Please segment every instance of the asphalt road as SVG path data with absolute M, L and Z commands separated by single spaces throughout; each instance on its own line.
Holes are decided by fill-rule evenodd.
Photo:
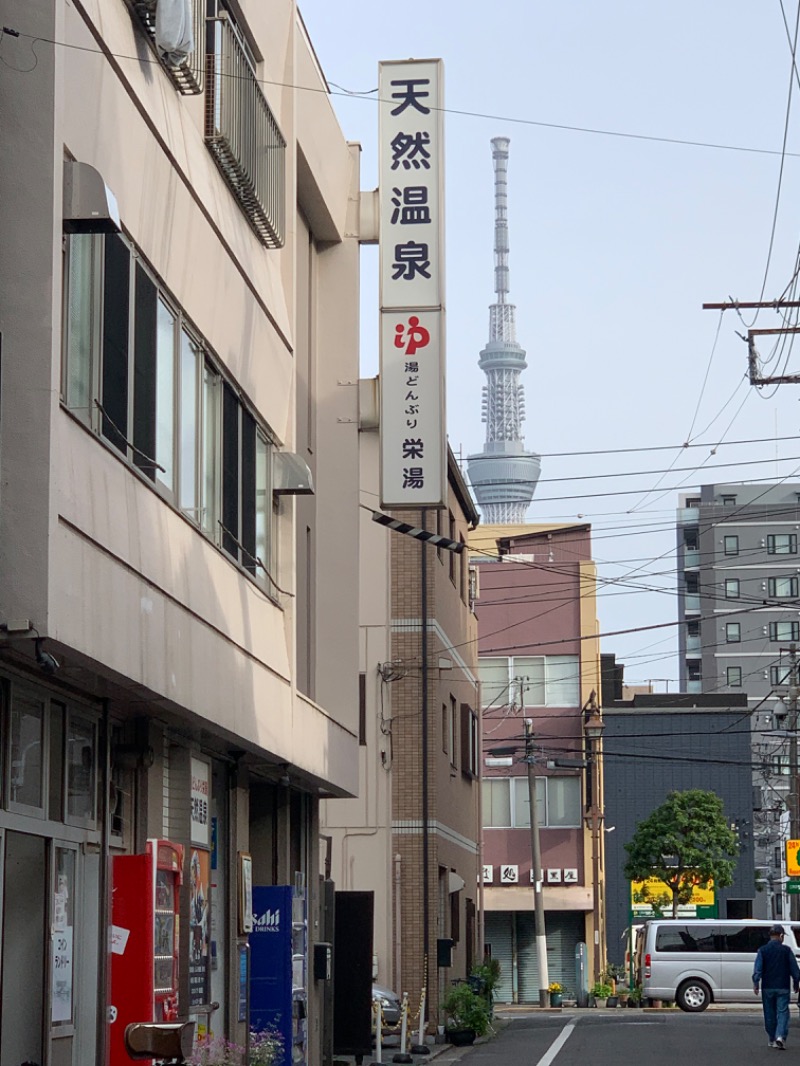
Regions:
M 662 1013 L 621 1010 L 612 1012 L 584 1011 L 561 1015 L 521 1016 L 502 1021 L 495 1037 L 464 1052 L 450 1049 L 436 1066 L 446 1066 L 447 1059 L 463 1059 L 462 1066 L 640 1066 L 746 1066 L 766 1060 L 776 1066 L 775 1056 L 786 1059 L 800 1057 L 800 1018 L 794 1008 L 786 1053 L 768 1048 L 760 1011 L 710 1012 L 695 1014 L 672 1011 Z

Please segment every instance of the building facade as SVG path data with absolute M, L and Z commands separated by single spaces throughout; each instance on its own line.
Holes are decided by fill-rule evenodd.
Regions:
M 756 899 L 757 917 L 779 917 L 788 914 L 782 846 L 790 831 L 787 802 L 791 768 L 786 714 L 778 721 L 774 713 L 780 699 L 789 700 L 792 679 L 791 648 L 800 639 L 798 534 L 800 530 L 800 484 L 711 484 L 681 496 L 677 520 L 680 688 L 691 693 L 745 693 L 751 715 L 753 760 L 754 811 L 753 815 L 757 873 L 763 890 Z
M 114 856 L 143 853 L 148 839 L 165 838 L 185 848 L 179 910 L 177 1009 L 203 1032 L 243 1040 L 240 964 L 250 925 L 247 885 L 292 885 L 305 900 L 306 949 L 318 935 L 318 806 L 320 796 L 352 796 L 358 784 L 358 391 L 342 384 L 358 380 L 358 148 L 344 142 L 296 4 L 197 0 L 149 5 L 117 0 L 47 0 L 24 8 L 2 5 L 16 55 L 0 65 L 0 115 L 7 144 L 0 165 L 0 735 L 4 744 L 0 776 L 0 1062 L 69 1066 L 107 1062 L 116 1011 L 109 989 L 116 955 L 126 950 L 126 936 L 109 938 Z M 292 1036 L 296 1060 L 321 1061 L 321 991 L 304 973 Z
M 588 945 L 590 974 L 598 974 L 604 962 L 604 895 L 602 811 L 602 762 L 600 745 L 586 736 L 587 708 L 599 706 L 600 664 L 596 607 L 596 571 L 591 555 L 590 526 L 578 524 L 566 526 L 481 526 L 470 539 L 472 562 L 477 571 L 482 723 L 484 758 L 483 806 L 484 850 L 482 875 L 485 907 L 484 930 L 486 949 L 501 962 L 501 981 L 496 997 L 509 1002 L 539 1002 L 538 968 L 534 937 L 532 852 L 527 754 L 532 757 L 538 801 L 549 978 L 575 994 L 575 948 L 581 943 Z M 526 719 L 533 737 L 526 753 Z
M 623 875 L 627 856 L 624 845 L 631 840 L 639 823 L 666 800 L 668 792 L 701 789 L 712 791 L 722 800 L 724 814 L 739 836 L 740 852 L 732 886 L 716 891 L 716 916 L 723 918 L 754 918 L 753 905 L 755 896 L 750 763 L 750 733 L 747 721 L 747 700 L 744 694 L 718 695 L 655 694 L 637 695 L 630 701 L 604 702 L 604 758 L 608 953 L 610 963 L 624 963 L 630 926 L 645 919 L 635 908 L 631 884 Z
M 375 892 L 374 971 L 376 982 L 408 994 L 413 1024 L 416 1029 L 423 987 L 427 997 L 426 1016 L 436 1025 L 441 1001 L 451 978 L 464 978 L 480 960 L 479 853 L 479 744 L 477 686 L 477 628 L 467 552 L 456 553 L 376 524 L 363 510 L 361 569 L 361 727 L 358 798 L 324 803 L 322 832 L 332 838 L 332 875 L 337 887 Z M 464 545 L 479 518 L 452 453 L 448 457 L 448 509 L 393 513 L 392 517 Z M 374 421 L 362 417 L 362 484 L 368 493 L 377 489 L 377 435 L 366 430 Z M 438 942 L 449 941 L 450 965 L 439 968 Z M 373 382 L 362 382 L 362 393 L 374 396 Z

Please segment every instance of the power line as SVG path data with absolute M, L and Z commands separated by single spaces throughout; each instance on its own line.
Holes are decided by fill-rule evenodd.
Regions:
M 526 117 L 505 115 L 448 107 L 431 106 L 431 110 L 463 117 L 569 132 L 629 140 L 757 155 L 799 157 L 798 153 L 749 146 L 640 133 L 603 128 L 551 122 Z M 376 89 L 363 94 L 344 89 L 332 90 L 329 86 L 307 86 L 275 79 L 257 78 L 252 74 L 240 75 L 219 71 L 214 76 L 238 80 L 254 81 L 259 85 L 356 99 L 375 104 L 394 102 L 381 100 Z M 116 59 L 134 62 L 138 65 L 145 63 L 162 67 L 160 60 L 136 55 L 129 55 L 31 34 L 4 26 L 0 38 L 4 34 L 29 40 L 32 46 L 39 42 L 62 48 L 101 55 Z

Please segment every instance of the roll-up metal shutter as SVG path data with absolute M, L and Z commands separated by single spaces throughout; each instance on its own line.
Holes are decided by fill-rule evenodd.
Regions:
M 566 992 L 574 995 L 576 987 L 574 954 L 576 945 L 584 938 L 584 916 L 582 912 L 547 912 L 545 918 L 548 961 L 548 982 L 559 982 Z M 537 1003 L 539 999 L 538 968 L 535 940 L 534 915 L 524 912 L 516 915 L 517 962 L 519 975 L 519 1002 L 524 1003 Z
M 491 951 L 491 956 L 500 963 L 500 976 L 494 992 L 494 1002 L 499 1003 L 513 1003 L 513 980 L 512 921 L 513 915 L 507 912 L 486 912 L 484 919 L 484 943 Z

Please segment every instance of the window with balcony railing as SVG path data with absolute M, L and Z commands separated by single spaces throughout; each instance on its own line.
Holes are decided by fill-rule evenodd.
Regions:
M 217 18 L 208 20 L 208 40 L 205 141 L 223 175 L 262 244 L 271 248 L 283 247 L 285 237 L 285 158 L 286 142 L 259 85 L 246 49 L 226 12 L 221 10 Z
M 203 92 L 205 65 L 205 0 L 171 0 L 169 24 L 165 27 L 164 20 L 168 6 L 155 0 L 127 0 L 128 5 L 152 43 L 166 72 L 182 95 L 197 95 Z M 182 32 L 174 33 L 175 17 L 183 15 Z

